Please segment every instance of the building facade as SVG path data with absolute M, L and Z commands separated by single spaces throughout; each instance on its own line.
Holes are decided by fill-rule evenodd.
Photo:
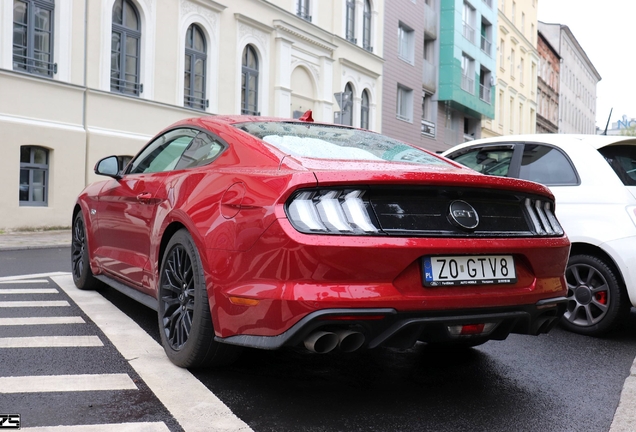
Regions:
M 5 188 L 0 191 L 0 229 L 69 225 L 75 197 L 86 184 L 98 179 L 91 171 L 96 161 L 111 154 L 133 155 L 157 132 L 179 119 L 210 114 L 246 114 L 289 118 L 312 108 L 316 121 L 343 121 L 373 130 L 381 129 L 383 20 L 384 0 L 177 0 L 166 2 L 155 0 L 5 0 L 0 3 L 0 127 L 4 140 L 0 171 Z M 344 112 L 334 94 L 349 93 Z
M 536 129 L 537 97 L 537 78 L 539 59 L 537 48 L 537 16 L 538 0 L 499 0 L 498 14 L 497 63 L 497 87 L 494 99 L 495 114 L 493 120 L 485 119 L 482 123 L 482 137 L 489 137 L 512 134 L 529 133 L 535 133 Z
M 561 59 L 559 82 L 559 110 L 558 133 L 575 133 L 592 134 L 596 133 L 596 89 L 601 77 L 581 46 L 568 27 L 564 25 L 539 22 L 539 30 L 556 50 Z
M 392 137 L 435 151 L 442 151 L 464 141 L 479 138 L 481 133 L 480 123 L 482 118 L 492 118 L 494 114 L 493 86 L 495 65 L 493 42 L 496 38 L 496 0 L 385 0 L 384 58 L 382 132 Z
M 382 132 L 392 137 L 432 150 L 443 150 L 444 130 L 437 127 L 443 121 L 442 112 L 438 108 L 439 18 L 440 0 L 407 1 L 403 0 L 386 0 L 384 22 L 384 55 L 382 125 Z
M 497 40 L 497 1 L 471 0 L 440 0 L 440 24 L 439 53 L 439 85 L 437 98 L 439 102 L 438 110 L 442 112 L 443 122 L 437 128 L 444 127 L 443 141 L 438 140 L 436 150 L 442 150 L 468 140 L 481 138 L 481 118 L 493 119 L 495 112 L 494 108 L 495 98 L 494 90 L 496 61 L 493 41 Z
M 539 63 L 537 89 L 537 114 L 536 133 L 558 133 L 559 93 L 560 57 L 557 52 L 539 30 L 538 32 L 537 47 L 539 55 Z

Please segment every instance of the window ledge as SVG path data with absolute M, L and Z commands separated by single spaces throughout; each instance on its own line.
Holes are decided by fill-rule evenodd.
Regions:
M 402 56 L 398 55 L 398 59 L 399 59 L 404 62 L 412 66 L 414 66 L 414 60 L 412 60 L 405 58 Z
M 396 118 L 401 121 L 406 122 L 411 124 L 413 123 L 412 119 L 402 116 L 398 114 L 396 114 Z

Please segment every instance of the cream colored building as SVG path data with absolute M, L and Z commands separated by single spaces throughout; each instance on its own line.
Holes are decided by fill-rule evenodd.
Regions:
M 24 227 L 69 226 L 74 199 L 86 184 L 98 179 L 91 170 L 97 160 L 111 154 L 133 155 L 155 134 L 178 119 L 209 114 L 250 114 L 290 118 L 297 111 L 313 110 L 316 121 L 333 122 L 335 113 L 340 109 L 333 94 L 352 89 L 351 121 L 354 126 L 367 125 L 370 130 L 378 130 L 381 124 L 382 22 L 383 0 L 44 0 L 1 0 L 0 5 L 0 135 L 2 140 L 0 162 L 0 230 Z
M 537 48 L 537 16 L 538 0 L 498 0 L 498 38 L 495 98 L 495 118 L 491 120 L 482 120 L 482 138 L 505 135 L 536 132 L 537 94 L 537 78 L 539 59 Z

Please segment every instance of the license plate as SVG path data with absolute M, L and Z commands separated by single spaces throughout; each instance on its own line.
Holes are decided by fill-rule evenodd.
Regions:
M 477 256 L 432 256 L 423 258 L 423 285 L 432 287 L 443 286 L 497 284 L 513 284 L 517 282 L 513 255 L 493 255 L 487 256 L 479 255 Z

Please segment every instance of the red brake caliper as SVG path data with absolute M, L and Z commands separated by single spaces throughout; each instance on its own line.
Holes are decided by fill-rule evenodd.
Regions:
M 607 293 L 603 291 L 595 294 L 596 299 L 598 302 L 599 303 L 605 305 L 607 304 Z

